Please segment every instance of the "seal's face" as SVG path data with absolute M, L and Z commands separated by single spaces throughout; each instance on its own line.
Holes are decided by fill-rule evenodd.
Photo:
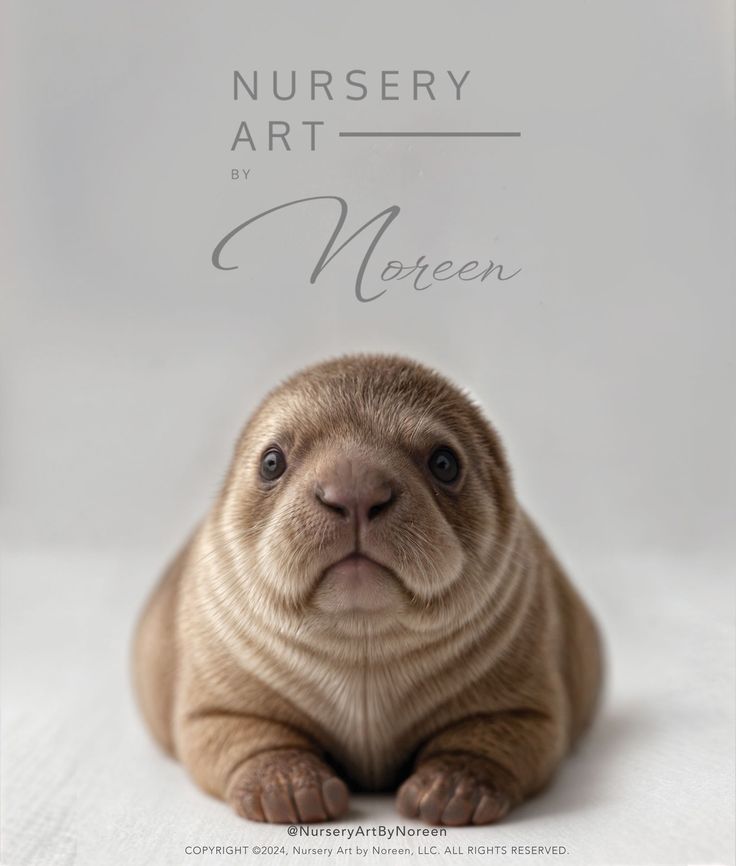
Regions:
M 237 449 L 222 509 L 229 539 L 236 539 L 249 583 L 263 597 L 305 618 L 344 622 L 412 623 L 458 606 L 470 607 L 487 588 L 489 558 L 501 537 L 511 500 L 507 471 L 496 437 L 475 406 L 460 392 L 432 371 L 400 358 L 355 356 L 326 363 L 298 374 L 267 397 L 246 428 Z

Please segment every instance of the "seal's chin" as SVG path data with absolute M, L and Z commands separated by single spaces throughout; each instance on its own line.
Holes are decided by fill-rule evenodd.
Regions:
M 313 600 L 318 608 L 325 612 L 334 613 L 378 613 L 385 612 L 395 605 L 402 595 L 396 578 L 390 570 L 364 555 L 353 553 L 328 567 L 323 574 Z

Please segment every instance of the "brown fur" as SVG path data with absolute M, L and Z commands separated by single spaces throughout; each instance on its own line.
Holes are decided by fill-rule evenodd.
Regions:
M 599 640 L 593 620 L 535 527 L 516 501 L 501 444 L 477 406 L 437 373 L 399 357 L 356 356 L 330 361 L 301 372 L 267 395 L 243 431 L 221 494 L 208 516 L 166 573 L 143 613 L 135 641 L 135 683 L 144 717 L 160 746 L 183 762 L 197 782 L 250 819 L 278 821 L 319 820 L 341 816 L 348 808 L 348 788 L 371 790 L 399 787 L 398 808 L 406 815 L 445 824 L 488 823 L 543 786 L 593 714 L 601 677 Z M 350 491 L 388 484 L 393 496 L 376 518 L 349 522 L 314 496 L 325 477 L 334 481 L 337 464 L 350 467 Z M 344 609 L 345 592 L 329 578 L 329 567 L 356 548 L 384 566 L 366 591 L 379 598 L 381 610 Z M 428 455 L 439 445 L 451 446 L 460 457 L 462 476 L 452 490 L 436 481 L 427 468 Z M 274 443 L 285 451 L 288 467 L 282 478 L 267 484 L 259 474 L 261 456 Z

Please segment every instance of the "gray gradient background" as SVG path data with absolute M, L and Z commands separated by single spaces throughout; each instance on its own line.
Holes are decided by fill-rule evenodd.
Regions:
M 506 441 L 521 495 L 621 644 L 613 696 L 639 675 L 651 624 L 660 623 L 682 656 L 668 675 L 685 690 L 707 682 L 706 711 L 713 720 L 697 805 L 629 801 L 631 814 L 656 814 L 675 829 L 688 816 L 693 856 L 732 857 L 733 752 L 732 597 L 728 581 L 733 552 L 734 193 L 733 10 L 729 2 L 696 2 L 336 3 L 104 4 L 74 0 L 66 4 L 5 2 L 0 46 L 4 126 L 2 258 L 2 513 L 6 703 L 7 807 L 17 863 L 28 863 L 43 832 L 33 821 L 38 740 L 23 731 L 43 712 L 50 659 L 62 670 L 104 653 L 95 642 L 74 657 L 67 628 L 99 630 L 115 610 L 119 617 L 99 633 L 119 636 L 109 662 L 124 671 L 124 637 L 156 570 L 215 495 L 238 429 L 265 389 L 303 363 L 351 350 L 398 351 L 437 366 L 478 397 Z M 365 244 L 357 240 L 310 286 L 307 278 L 335 222 L 329 205 L 268 218 L 233 243 L 239 271 L 218 272 L 209 264 L 212 247 L 231 227 L 270 206 L 309 195 L 341 195 L 350 203 L 349 229 L 394 203 L 403 209 L 377 248 L 365 281 L 372 288 L 386 259 L 494 259 L 524 270 L 508 283 L 446 282 L 419 294 L 401 282 L 372 304 L 357 304 L 351 287 Z M 410 69 L 472 70 L 460 101 L 413 102 L 345 101 L 231 101 L 234 68 L 270 70 L 347 69 Z M 267 119 L 325 119 L 318 152 L 228 151 L 241 118 L 261 145 Z M 520 140 L 338 140 L 337 129 L 521 129 Z M 679 856 L 640 831 L 618 849 L 585 847 L 583 828 L 575 850 L 636 859 Z M 125 729 L 152 775 L 160 771 L 125 697 Z M 95 827 L 79 817 L 73 845 L 93 859 Z M 81 700 L 72 687 L 62 700 L 72 743 Z M 94 671 L 113 702 L 124 690 L 101 666 Z M 168 843 L 175 863 L 182 832 L 172 814 Z M 249 181 L 230 181 L 230 168 L 251 168 Z M 661 766 L 689 750 L 678 739 Z M 155 784 L 141 768 L 138 797 Z M 706 814 L 712 848 L 696 833 Z M 603 814 L 602 823 L 620 840 L 620 824 Z M 97 862 L 118 862 L 106 847 Z M 216 822 L 231 819 L 207 803 Z

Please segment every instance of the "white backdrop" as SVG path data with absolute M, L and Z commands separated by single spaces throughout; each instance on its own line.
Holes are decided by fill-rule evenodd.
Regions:
M 5 549 L 6 699 L 22 751 L 31 702 L 29 646 L 41 677 L 54 653 L 63 652 L 65 623 L 51 612 L 79 597 L 79 625 L 118 614 L 119 661 L 131 620 L 156 571 L 217 492 L 238 429 L 266 388 L 304 363 L 354 349 L 400 351 L 436 366 L 474 392 L 506 441 L 522 498 L 624 647 L 635 670 L 647 648 L 626 644 L 633 609 L 656 620 L 673 610 L 671 638 L 690 614 L 723 640 L 707 651 L 710 711 L 728 724 L 732 692 L 729 569 L 733 554 L 734 168 L 733 8 L 729 2 L 657 0 L 460 3 L 412 2 L 250 4 L 47 2 L 6 2 L 1 50 L 4 123 L 2 266 L 3 305 L 2 534 Z M 348 234 L 390 204 L 402 211 L 378 245 L 365 280 L 374 289 L 385 261 L 494 259 L 520 274 L 507 282 L 439 282 L 423 293 L 395 281 L 377 302 L 359 304 L 351 287 L 367 242 L 357 239 L 310 286 L 308 277 L 335 223 L 331 205 L 295 208 L 264 219 L 233 240 L 225 257 L 240 269 L 216 271 L 209 260 L 215 243 L 235 225 L 277 204 L 315 195 L 340 195 L 349 202 Z M 343 139 L 336 130 L 519 130 L 519 139 Z M 263 149 L 270 120 L 324 120 L 319 148 L 310 153 L 299 138 L 289 153 Z M 719 782 L 702 780 L 704 796 L 731 812 L 733 739 L 720 728 L 710 741 L 728 749 Z M 434 70 L 438 77 L 436 102 L 414 102 L 405 82 L 412 69 Z M 302 75 L 314 68 L 335 75 L 334 102 L 309 101 Z M 297 97 L 278 103 L 264 91 L 273 70 L 298 71 Z M 261 74 L 260 100 L 231 99 L 234 69 Z M 337 79 L 356 67 L 367 70 L 368 98 L 349 102 Z M 379 70 L 399 70 L 398 102 L 377 99 Z M 471 71 L 459 102 L 439 82 L 446 70 Z M 258 149 L 229 150 L 241 119 L 247 121 Z M 14 830 L 21 850 L 34 833 L 18 817 Z M 18 769 L 13 790 L 29 792 L 27 775 Z M 101 564 L 97 597 L 85 580 Z M 248 180 L 231 180 L 231 169 L 249 168 Z M 66 708 L 71 725 L 79 709 L 72 698 Z

